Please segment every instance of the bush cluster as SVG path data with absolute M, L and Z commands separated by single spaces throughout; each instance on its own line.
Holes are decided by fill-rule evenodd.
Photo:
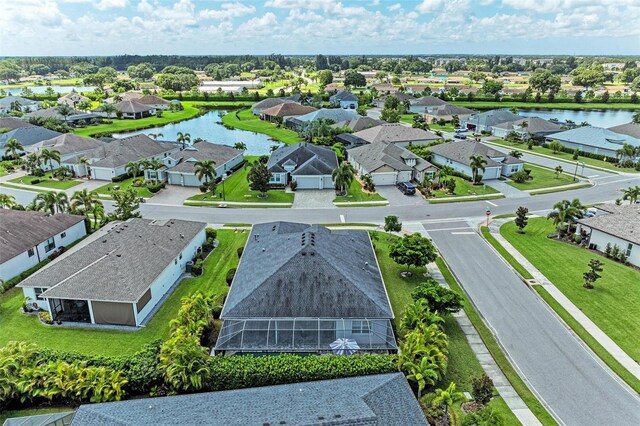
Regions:
M 227 285 L 231 285 L 232 282 L 234 277 L 237 270 L 236 268 L 233 268 L 229 269 L 226 275 L 226 281 Z
M 17 276 L 10 279 L 4 282 L 0 288 L 0 294 L 12 288 L 32 274 L 50 262 L 50 259 L 44 259 L 43 261 L 23 272 Z
M 117 176 L 116 176 L 112 178 L 112 182 L 114 183 L 121 182 L 129 178 L 129 175 L 127 174 L 122 174 Z
M 151 182 L 147 184 L 147 189 L 152 193 L 156 193 L 167 186 L 165 182 L 156 181 L 158 182 Z

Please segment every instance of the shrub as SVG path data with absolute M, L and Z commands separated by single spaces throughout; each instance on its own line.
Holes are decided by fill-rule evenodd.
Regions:
M 194 275 L 201 275 L 203 270 L 203 260 L 201 259 L 197 259 L 194 264 L 192 271 Z
M 215 228 L 207 227 L 205 231 L 206 233 L 206 238 L 208 239 L 210 238 L 214 240 L 217 238 L 217 230 L 213 229 Z
M 144 179 L 140 177 L 141 178 L 135 178 L 132 182 L 132 186 L 136 187 L 140 187 L 144 185 Z
M 202 247 L 203 251 L 204 251 L 208 252 L 212 250 L 214 246 L 214 242 L 215 240 L 211 238 L 207 238 L 205 242 Z
M 129 178 L 129 175 L 127 174 L 120 174 L 122 175 L 115 176 L 112 178 L 112 182 L 114 183 L 121 182 Z
M 512 174 L 510 177 L 514 182 L 519 183 L 523 183 L 528 179 L 529 175 L 526 171 L 522 170 Z
M 573 242 L 577 244 L 580 244 L 582 241 L 582 236 L 578 234 L 574 234 L 573 237 Z
M 413 300 L 425 299 L 431 311 L 435 311 L 443 314 L 457 312 L 462 308 L 462 297 L 456 292 L 440 285 L 435 279 L 428 277 L 426 281 L 418 285 L 411 293 Z
M 200 192 L 205 193 L 209 191 L 209 189 L 208 185 L 202 184 L 204 185 L 200 185 L 199 188 Z
M 612 247 L 610 243 L 607 243 L 605 250 L 606 257 L 610 258 L 611 257 Z
M 37 179 L 33 179 L 29 182 L 33 185 L 37 184 L 41 182 L 41 179 L 35 178 Z
M 243 253 L 244 247 L 238 247 L 237 252 L 237 254 L 238 258 L 241 258 Z
M 38 166 L 33 172 L 33 176 L 37 177 L 41 177 L 45 176 L 45 172 L 40 168 Z
M 226 275 L 226 283 L 230 286 L 232 282 L 234 277 L 237 270 L 236 268 L 233 268 L 229 269 Z
M 148 190 L 152 193 L 156 193 L 162 189 L 165 188 L 166 184 L 165 182 L 154 182 L 156 183 L 151 183 L 147 184 L 147 186 Z
M 291 191 L 295 192 L 297 189 L 298 185 L 297 181 L 293 180 L 290 183 L 290 187 Z
M 493 393 L 493 389 L 494 385 L 490 377 L 485 374 L 477 378 L 472 378 L 472 395 L 475 402 L 479 404 L 485 405 L 489 403 L 492 397 Z
M 46 311 L 41 311 L 39 314 L 39 316 L 40 320 L 46 324 L 50 324 L 49 325 L 53 324 L 53 322 L 50 314 Z

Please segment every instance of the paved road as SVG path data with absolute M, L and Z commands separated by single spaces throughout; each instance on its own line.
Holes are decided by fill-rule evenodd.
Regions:
M 463 222 L 424 225 L 462 285 L 523 376 L 555 415 L 566 425 L 610 425 L 623 426 L 640 424 L 640 398 L 616 377 L 562 324 L 541 299 L 532 291 L 528 289 L 483 239 Z

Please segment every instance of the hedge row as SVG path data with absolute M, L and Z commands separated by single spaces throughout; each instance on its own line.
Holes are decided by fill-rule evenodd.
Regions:
M 43 267 L 51 260 L 47 258 L 42 261 L 29 269 L 10 279 L 2 283 L 0 287 L 0 293 L 7 291 L 12 288 L 35 272 Z

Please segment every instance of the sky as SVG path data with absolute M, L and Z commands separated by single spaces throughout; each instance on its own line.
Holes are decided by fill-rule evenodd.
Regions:
M 218 55 L 235 54 L 437 54 L 640 55 L 640 0 L 241 0 L 0 0 L 0 56 L 148 54 Z

